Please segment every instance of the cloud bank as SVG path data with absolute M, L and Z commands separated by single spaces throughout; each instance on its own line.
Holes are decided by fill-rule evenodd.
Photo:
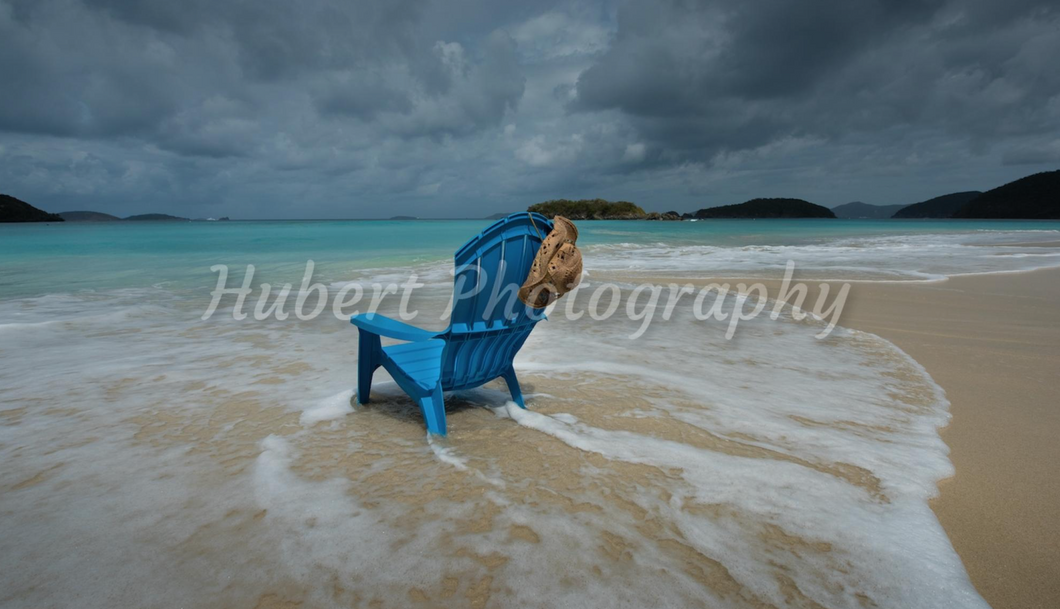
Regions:
M 386 217 L 402 213 L 430 217 L 473 217 L 514 210 L 546 198 L 596 196 L 634 200 L 651 210 L 689 209 L 738 202 L 754 196 L 796 196 L 831 206 L 856 199 L 881 204 L 912 202 L 955 190 L 983 189 L 1060 164 L 1060 13 L 1048 2 L 840 1 L 544 3 L 402 0 L 216 1 L 0 0 L 0 189 L 51 211 L 89 209 L 120 214 L 156 211 L 191 216 L 298 218 Z

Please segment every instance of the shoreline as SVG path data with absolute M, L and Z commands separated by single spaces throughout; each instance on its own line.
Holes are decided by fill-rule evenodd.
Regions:
M 994 609 L 1044 609 L 1060 606 L 1060 528 L 1055 521 L 1060 509 L 1060 485 L 1055 480 L 1055 467 L 1060 461 L 1060 412 L 1056 403 L 1055 377 L 1060 365 L 1060 268 L 1019 272 L 963 275 L 936 282 L 855 283 L 838 326 L 879 335 L 913 358 L 945 392 L 950 404 L 951 421 L 938 432 L 949 448 L 956 474 L 938 482 L 939 495 L 929 502 L 979 592 Z M 813 283 L 806 302 L 814 302 L 819 284 Z M 835 287 L 843 282 L 825 282 Z
M 1055 481 L 1055 467 L 1060 461 L 1060 411 L 1056 409 L 1055 376 L 1060 367 L 1060 269 L 1044 269 L 1030 272 L 960 276 L 938 283 L 903 286 L 895 284 L 859 285 L 839 325 L 876 334 L 899 347 L 928 371 L 950 401 L 951 422 L 939 432 L 949 448 L 956 475 L 939 482 L 939 495 L 930 503 L 979 592 L 995 609 L 1060 607 L 1060 530 L 1055 519 L 1060 510 L 1060 486 Z
M 1056 482 L 1055 468 L 1060 461 L 1060 415 L 1056 395 L 1056 371 L 1060 369 L 1060 268 L 955 275 L 941 280 L 843 281 L 793 278 L 809 287 L 803 309 L 811 308 L 823 284 L 834 294 L 843 283 L 851 283 L 850 295 L 836 326 L 874 334 L 893 344 L 925 369 L 949 402 L 950 422 L 937 431 L 948 447 L 955 474 L 938 482 L 938 495 L 929 502 L 976 589 L 994 609 L 1051 609 L 1060 605 L 1060 529 L 1055 516 L 1060 513 L 1060 483 Z M 694 284 L 741 281 L 766 285 L 771 298 L 780 293 L 781 279 L 711 277 L 692 280 Z M 672 278 L 656 277 L 653 282 L 664 283 Z

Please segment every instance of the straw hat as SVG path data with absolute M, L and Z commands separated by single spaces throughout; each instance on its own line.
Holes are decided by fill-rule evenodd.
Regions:
M 552 230 L 543 240 L 534 260 L 528 277 L 518 292 L 519 299 L 527 305 L 539 309 L 547 306 L 577 286 L 580 281 L 582 273 L 582 257 L 575 244 L 578 234 L 577 227 L 568 219 L 561 216 L 554 216 Z

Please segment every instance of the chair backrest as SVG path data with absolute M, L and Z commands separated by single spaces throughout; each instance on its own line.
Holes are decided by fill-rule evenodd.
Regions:
M 510 215 L 498 221 L 470 240 L 455 255 L 455 268 L 453 306 L 447 343 L 443 354 L 442 383 L 444 389 L 451 390 L 477 386 L 505 372 L 542 313 L 523 304 L 517 297 L 517 291 L 529 273 L 530 267 L 543 239 L 552 230 L 552 222 L 540 214 L 523 212 Z

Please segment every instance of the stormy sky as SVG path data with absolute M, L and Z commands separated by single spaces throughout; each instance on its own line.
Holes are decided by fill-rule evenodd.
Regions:
M 764 196 L 795 196 L 829 206 L 856 200 L 877 204 L 911 203 L 948 192 L 990 188 L 1022 176 L 1060 166 L 1060 17 L 1055 3 L 1016 0 L 920 1 L 825 0 L 577 2 L 373 0 L 140 0 L 0 0 L 0 190 L 52 212 L 85 209 L 123 215 L 158 212 L 194 217 L 272 218 L 429 217 L 480 217 L 556 197 L 630 199 L 653 211 L 687 211 Z

